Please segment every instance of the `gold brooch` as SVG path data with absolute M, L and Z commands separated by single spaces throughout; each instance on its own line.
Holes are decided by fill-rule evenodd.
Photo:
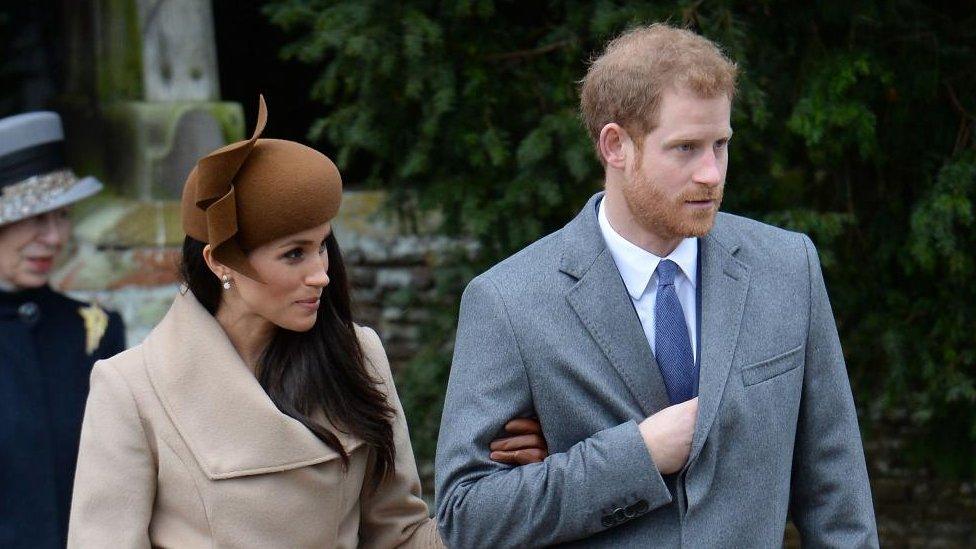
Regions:
M 94 303 L 87 307 L 80 308 L 78 312 L 82 317 L 84 321 L 86 332 L 86 352 L 90 355 L 96 350 L 108 326 L 108 314 Z

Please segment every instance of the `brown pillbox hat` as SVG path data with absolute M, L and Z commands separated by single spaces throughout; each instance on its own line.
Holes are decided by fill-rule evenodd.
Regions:
M 269 242 L 329 222 L 338 212 L 341 200 L 342 183 L 339 171 L 331 160 L 314 149 L 292 141 L 272 139 L 259 139 L 267 120 L 267 108 L 261 95 L 257 125 L 250 139 L 228 145 L 211 153 L 199 161 L 188 177 L 184 187 L 181 206 L 183 227 L 188 236 L 210 245 L 217 260 L 250 278 L 264 283 L 247 259 L 247 252 Z

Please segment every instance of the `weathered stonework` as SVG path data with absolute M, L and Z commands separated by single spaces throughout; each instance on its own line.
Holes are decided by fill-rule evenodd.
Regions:
M 146 99 L 150 101 L 179 101 L 183 100 L 212 101 L 219 99 L 219 87 L 212 10 L 210 3 L 197 0 L 136 0 L 143 45 L 142 50 L 143 79 Z
M 105 143 L 106 164 L 104 173 L 108 183 L 120 194 L 128 197 L 146 199 L 178 199 L 186 177 L 198 159 L 223 145 L 243 138 L 244 119 L 243 110 L 238 103 L 208 102 L 164 102 L 120 101 L 106 105 L 103 110 L 103 121 L 107 137 Z
M 872 489 L 881 547 L 910 548 L 952 548 L 973 547 L 976 539 L 976 483 L 942 480 L 928 468 L 910 464 L 906 456 L 907 437 L 910 431 L 904 418 L 877 418 L 881 427 L 865 438 L 864 445 Z M 785 536 L 785 547 L 800 548 L 799 535 L 791 523 Z
M 56 286 L 82 298 L 93 299 L 120 312 L 127 325 L 129 346 L 138 343 L 164 314 L 178 287 L 177 269 L 183 236 L 180 220 L 180 204 L 174 200 L 144 201 L 107 196 L 79 205 L 76 217 L 74 249 L 55 275 Z M 374 327 L 385 336 L 391 361 L 396 368 L 407 363 L 419 347 L 419 328 L 430 315 L 430 310 L 416 307 L 402 307 L 408 293 L 422 303 L 434 303 L 432 268 L 438 259 L 453 242 L 442 237 L 427 235 L 402 235 L 398 225 L 382 213 L 383 193 L 346 191 L 341 212 L 333 223 L 349 274 L 356 311 L 361 323 Z
M 102 179 L 116 195 L 145 200 L 176 199 L 191 168 L 199 158 L 225 144 L 244 138 L 244 116 L 240 104 L 219 101 L 219 85 L 211 3 L 207 0 L 80 0 L 66 3 L 66 41 L 74 47 L 67 61 L 65 89 L 59 100 L 59 111 L 63 114 L 67 133 L 68 157 L 76 168 Z

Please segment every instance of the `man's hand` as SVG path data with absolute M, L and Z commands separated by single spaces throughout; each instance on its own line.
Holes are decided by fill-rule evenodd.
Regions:
M 668 407 L 649 417 L 640 423 L 639 428 L 641 434 L 654 462 L 661 474 L 670 474 L 680 471 L 685 464 L 688 458 L 698 412 L 698 397 L 685 402 Z
M 490 459 L 502 463 L 514 465 L 523 465 L 543 461 L 548 455 L 547 445 L 542 435 L 541 427 L 537 419 L 531 418 L 516 418 L 505 424 L 505 431 L 512 436 L 497 439 L 490 443 Z

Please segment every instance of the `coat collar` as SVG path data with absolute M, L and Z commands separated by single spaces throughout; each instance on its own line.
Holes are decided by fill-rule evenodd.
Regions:
M 603 196 L 602 192 L 595 195 L 589 200 L 581 213 L 562 230 L 563 248 L 560 264 L 561 271 L 578 280 L 566 295 L 566 299 L 626 385 L 644 415 L 648 416 L 668 406 L 669 402 L 663 380 L 623 281 L 600 231 L 597 216 L 597 201 Z
M 340 457 L 338 453 L 327 446 L 298 421 L 280 412 L 236 351 L 215 318 L 188 291 L 176 298 L 168 313 L 145 341 L 145 360 L 149 379 L 170 419 L 205 473 L 211 480 L 282 471 L 323 462 Z M 348 452 L 362 443 L 333 429 Z
M 582 279 L 590 267 L 605 250 L 606 246 L 599 228 L 597 216 L 597 205 L 605 193 L 600 191 L 589 199 L 581 212 L 562 229 L 563 251 L 560 262 L 560 270 L 565 273 L 577 279 Z
M 29 289 L 8 290 L 0 289 L 0 317 L 7 316 L 15 316 L 16 310 L 25 303 L 29 302 L 42 303 L 46 304 L 52 301 L 53 290 L 46 285 L 39 288 Z
M 618 271 L 606 246 L 597 220 L 597 203 L 604 196 L 602 192 L 594 195 L 579 214 L 562 231 L 562 253 L 559 270 L 579 280 L 567 294 L 568 301 L 625 382 L 646 415 L 650 415 L 670 405 L 662 377 Z M 749 267 L 737 257 L 741 239 L 728 224 L 726 214 L 718 213 L 712 232 L 699 239 L 701 268 L 700 348 L 699 412 L 689 458 L 689 464 L 700 451 L 715 418 L 731 368 L 750 281 Z
M 693 462 L 702 448 L 717 414 L 733 362 L 746 301 L 750 285 L 750 267 L 739 258 L 740 236 L 729 227 L 726 214 L 719 213 L 710 234 L 700 239 L 701 251 L 701 298 L 699 314 L 701 347 L 699 355 L 699 409 L 688 464 Z

